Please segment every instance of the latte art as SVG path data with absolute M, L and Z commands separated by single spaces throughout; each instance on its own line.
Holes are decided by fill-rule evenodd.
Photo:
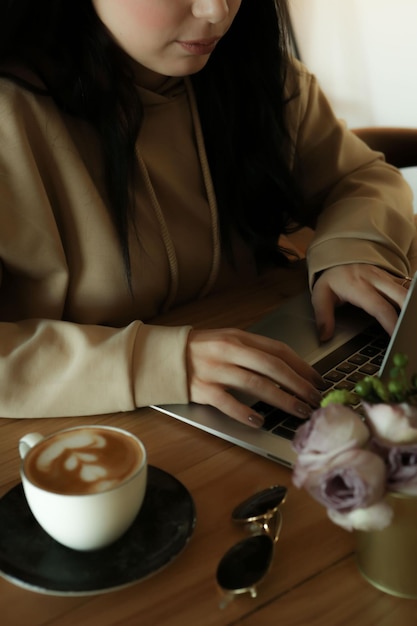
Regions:
M 99 493 L 113 488 L 133 475 L 140 467 L 143 457 L 140 449 L 134 438 L 121 435 L 118 431 L 90 427 L 69 430 L 47 438 L 30 451 L 25 460 L 25 472 L 31 482 L 46 490 L 66 494 L 78 494 Z

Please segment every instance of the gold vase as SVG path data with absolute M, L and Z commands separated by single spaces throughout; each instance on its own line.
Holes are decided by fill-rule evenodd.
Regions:
M 355 531 L 356 553 L 357 563 L 360 571 L 366 580 L 379 589 L 389 594 L 405 598 L 417 599 L 417 497 L 391 493 L 387 497 L 387 502 L 393 507 L 394 515 L 391 523 L 387 528 L 377 531 Z

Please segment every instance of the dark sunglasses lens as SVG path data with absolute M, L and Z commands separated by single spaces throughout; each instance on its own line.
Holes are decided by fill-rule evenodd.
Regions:
M 235 521 L 242 521 L 261 516 L 275 508 L 285 499 L 287 492 L 286 487 L 278 485 L 266 489 L 252 496 L 237 506 L 232 513 L 232 519 Z
M 266 535 L 257 535 L 243 540 L 231 548 L 224 556 L 218 565 L 217 574 L 217 582 L 222 589 L 230 591 L 235 591 L 249 588 L 257 584 L 267 573 L 271 563 L 273 555 L 274 544 L 270 537 Z

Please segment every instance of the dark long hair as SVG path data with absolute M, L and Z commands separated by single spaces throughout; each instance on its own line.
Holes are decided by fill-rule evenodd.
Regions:
M 236 228 L 254 251 L 258 260 L 282 259 L 277 244 L 279 234 L 290 232 L 301 219 L 300 212 L 301 196 L 289 167 L 289 157 L 292 149 L 285 120 L 286 99 L 284 89 L 290 58 L 290 22 L 287 3 L 276 0 L 243 0 L 241 7 L 227 35 L 219 44 L 207 65 L 193 80 L 205 138 L 207 152 L 218 202 L 223 241 L 228 249 L 231 230 Z
M 229 31 L 218 46 L 204 69 L 192 78 L 218 203 L 222 239 L 225 250 L 230 252 L 230 234 L 235 228 L 250 246 L 260 262 L 268 258 L 283 258 L 277 247 L 278 236 L 290 229 L 291 224 L 300 221 L 298 213 L 300 198 L 288 165 L 290 146 L 285 121 L 284 81 L 288 62 L 288 12 L 285 0 L 243 0 L 240 9 Z M 89 0 L 4 0 L 0 5 L 0 68 L 0 75 L 7 76 L 34 91 L 40 90 L 6 71 L 9 63 L 28 66 L 39 75 L 46 87 L 44 97 L 51 97 L 64 112 L 88 120 L 96 130 L 102 145 L 110 212 L 118 233 L 128 278 L 130 280 L 128 232 L 134 209 L 132 194 L 135 174 L 135 146 L 143 116 L 142 104 L 134 84 L 130 63 L 106 31 Z

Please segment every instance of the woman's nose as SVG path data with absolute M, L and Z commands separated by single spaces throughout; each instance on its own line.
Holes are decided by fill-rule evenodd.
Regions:
M 229 15 L 229 0 L 194 0 L 192 10 L 194 17 L 207 20 L 212 23 L 220 23 Z

